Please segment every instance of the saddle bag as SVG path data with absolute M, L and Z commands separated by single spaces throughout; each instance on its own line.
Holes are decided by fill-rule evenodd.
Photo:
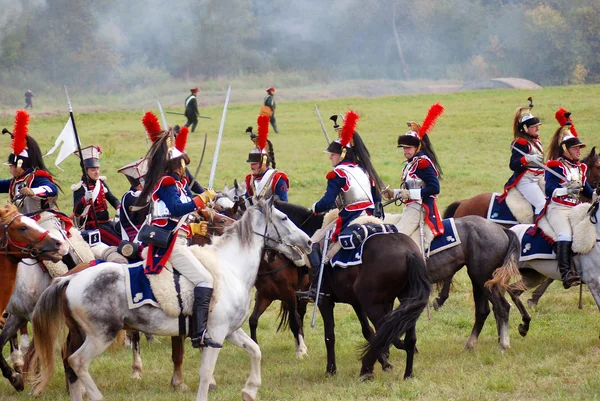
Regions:
M 147 245 L 152 245 L 161 248 L 168 248 L 170 243 L 173 236 L 173 231 L 164 228 L 158 227 L 153 226 L 148 224 L 144 224 L 141 228 L 138 234 L 138 240 Z
M 338 237 L 339 242 L 343 249 L 350 250 L 359 249 L 365 240 L 372 235 L 383 233 L 397 233 L 398 229 L 394 225 L 386 224 L 362 224 L 360 225 L 350 225 L 341 232 Z

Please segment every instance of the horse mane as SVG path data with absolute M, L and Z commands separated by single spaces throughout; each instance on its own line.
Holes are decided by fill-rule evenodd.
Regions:
M 235 236 L 238 237 L 243 247 L 249 246 L 253 238 L 254 230 L 252 223 L 254 214 L 257 213 L 262 213 L 265 217 L 266 221 L 270 221 L 272 218 L 272 209 L 270 204 L 265 200 L 259 200 L 256 204 L 247 210 L 237 222 L 230 226 L 226 227 L 223 235 L 219 237 L 213 237 L 213 244 L 220 244 L 228 238 Z
M 302 230 L 310 236 L 312 236 L 319 228 L 320 230 L 323 220 L 323 214 L 316 215 L 309 209 L 301 205 L 298 205 L 282 201 L 276 199 L 274 202 L 275 207 L 282 212 L 287 215 L 290 220 Z
M 0 208 L 0 221 L 4 224 L 8 224 L 11 220 L 12 218 L 18 214 L 19 214 L 18 208 L 14 205 L 10 204 L 6 204 L 4 207 Z

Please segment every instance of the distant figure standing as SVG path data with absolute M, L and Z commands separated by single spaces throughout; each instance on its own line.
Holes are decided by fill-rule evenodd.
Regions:
M 275 132 L 278 133 L 277 125 L 276 124 L 275 111 L 276 105 L 274 100 L 274 96 L 275 88 L 271 87 L 266 90 L 267 91 L 267 95 L 264 100 L 264 104 L 261 110 L 260 115 L 268 115 L 270 118 L 270 122 Z
M 198 86 L 190 90 L 191 94 L 186 98 L 185 103 L 185 115 L 187 119 L 185 126 L 187 127 L 191 127 L 191 132 L 194 132 L 196 127 L 198 123 L 199 110 L 198 109 L 196 96 L 199 91 Z
M 33 106 L 32 102 L 32 98 L 35 97 L 33 94 L 31 89 L 28 89 L 24 96 L 25 96 L 25 109 L 28 108 L 32 108 Z

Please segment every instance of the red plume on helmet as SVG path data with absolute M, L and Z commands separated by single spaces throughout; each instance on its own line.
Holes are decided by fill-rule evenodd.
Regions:
M 421 139 L 431 131 L 435 124 L 437 119 L 441 116 L 445 109 L 441 104 L 437 103 L 432 105 L 429 110 L 426 117 L 421 126 L 418 133 L 420 138 Z
M 184 153 L 187 143 L 189 130 L 188 127 L 183 126 L 180 130 L 180 131 L 177 135 L 175 141 L 175 146 L 180 152 Z
M 256 143 L 258 148 L 262 151 L 266 147 L 267 143 L 268 134 L 270 118 L 264 115 L 260 115 L 257 119 L 258 131 L 257 139 Z
M 570 125 L 570 130 L 572 134 L 576 137 L 578 137 L 578 133 L 576 132 L 571 116 L 570 118 L 570 113 L 565 109 L 561 107 L 560 107 L 558 111 L 555 114 L 555 118 L 561 127 L 564 127 L 568 122 L 572 123 Z
M 26 149 L 28 126 L 30 118 L 29 114 L 23 110 L 18 110 L 16 113 L 14 126 L 13 131 L 13 136 L 12 147 L 15 155 L 18 155 Z
M 351 110 L 347 112 L 345 117 L 344 124 L 341 130 L 340 137 L 340 144 L 345 147 L 350 144 L 354 134 L 359 117 L 358 114 Z
M 149 111 L 150 112 L 146 112 L 142 120 L 142 122 L 145 128 L 149 138 L 153 143 L 159 138 L 162 133 L 162 130 L 159 123 L 158 119 L 155 114 Z

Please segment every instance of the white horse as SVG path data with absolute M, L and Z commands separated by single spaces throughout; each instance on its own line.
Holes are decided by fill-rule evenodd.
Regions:
M 147 305 L 132 310 L 128 309 L 125 291 L 125 273 L 123 265 L 106 263 L 71 276 L 55 280 L 43 294 L 34 311 L 33 318 L 35 355 L 31 362 L 39 364 L 39 374 L 33 381 L 33 392 L 38 395 L 48 384 L 54 372 L 54 344 L 59 329 L 63 328 L 65 320 L 72 334 L 78 331 L 85 334 L 85 341 L 67 360 L 72 371 L 69 375 L 71 400 L 81 400 L 85 390 L 91 400 L 101 400 L 102 395 L 87 370 L 92 360 L 103 352 L 114 340 L 118 331 L 125 327 L 159 335 L 174 336 L 179 335 L 179 323 L 177 318 L 171 318 L 160 309 Z M 203 248 L 211 251 L 219 266 L 213 274 L 220 283 L 208 321 L 208 328 L 214 340 L 221 343 L 226 339 L 245 350 L 251 356 L 250 375 L 242 391 L 242 399 L 246 401 L 255 400 L 261 381 L 260 368 L 261 350 L 241 328 L 248 316 L 251 299 L 251 291 L 255 281 L 262 253 L 265 247 L 273 248 L 294 261 L 302 257 L 302 251 L 307 252 L 311 249 L 310 239 L 283 214 L 266 202 L 262 201 L 252 208 L 221 237 L 215 240 L 214 244 Z M 200 382 L 196 401 L 208 400 L 209 385 L 214 382 L 213 373 L 220 349 L 206 347 L 202 353 L 200 372 Z M 199 247 L 192 246 L 194 253 L 199 254 Z M 30 366 L 28 372 L 36 371 L 36 366 Z
M 598 221 L 600 214 L 598 199 L 592 205 L 582 204 L 576 207 L 571 211 L 570 220 L 573 224 L 577 224 L 574 228 L 574 251 L 578 252 L 574 257 L 574 262 L 582 280 L 588 287 L 598 307 L 600 307 L 600 225 Z M 519 326 L 519 332 L 523 337 L 528 333 L 531 317 L 519 297 L 522 293 L 528 289 L 534 288 L 548 277 L 560 281 L 561 279 L 556 259 L 536 259 L 518 262 L 522 280 L 508 286 L 507 290 L 521 314 L 523 322 Z M 519 235 L 532 226 L 528 225 L 517 225 L 510 229 Z

